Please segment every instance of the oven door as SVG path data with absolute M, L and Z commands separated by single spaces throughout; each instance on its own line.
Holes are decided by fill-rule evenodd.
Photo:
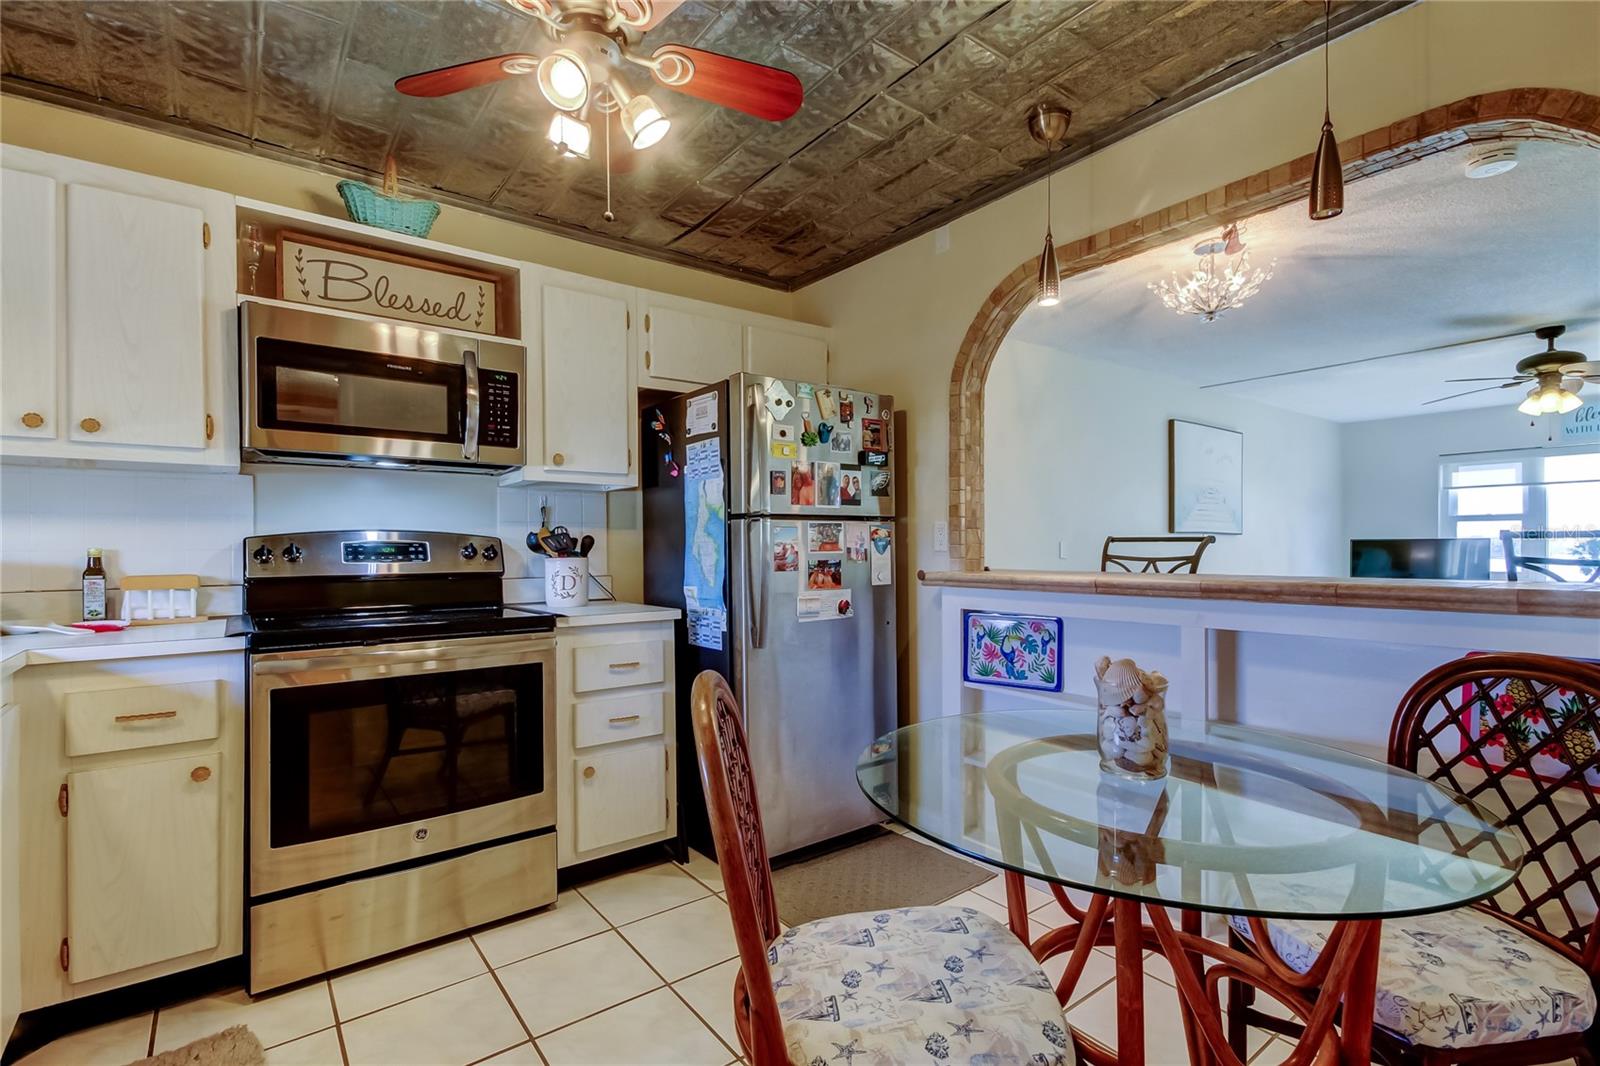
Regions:
M 256 897 L 551 828 L 555 820 L 554 638 L 544 634 L 267 653 L 251 657 L 249 828 L 252 896 Z

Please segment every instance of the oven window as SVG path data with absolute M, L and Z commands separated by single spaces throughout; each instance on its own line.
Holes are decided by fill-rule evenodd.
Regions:
M 270 843 L 277 848 L 423 819 L 544 792 L 542 665 L 526 665 L 277 689 L 270 694 Z
M 262 428 L 449 442 L 462 440 L 460 417 L 464 401 L 464 371 L 459 365 L 344 350 L 262 337 L 257 339 L 257 387 L 260 393 L 258 420 Z

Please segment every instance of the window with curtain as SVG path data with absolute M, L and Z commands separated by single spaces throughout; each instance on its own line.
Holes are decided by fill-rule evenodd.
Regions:
M 1464 454 L 1440 457 L 1439 529 L 1442 537 L 1485 537 L 1491 540 L 1491 572 L 1496 577 L 1505 576 L 1506 564 L 1499 531 L 1557 531 L 1600 530 L 1600 447 L 1537 449 Z M 1521 553 L 1559 558 L 1592 559 L 1600 556 L 1600 539 L 1561 539 L 1519 542 Z M 1562 574 L 1568 580 L 1582 580 L 1586 573 L 1575 565 Z M 1540 579 L 1540 575 L 1519 573 L 1519 580 Z

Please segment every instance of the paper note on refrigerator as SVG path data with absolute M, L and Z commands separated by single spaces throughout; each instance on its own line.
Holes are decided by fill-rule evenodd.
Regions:
M 890 526 L 874 525 L 870 529 L 869 539 L 870 549 L 870 580 L 872 586 L 884 586 L 892 584 L 892 532 Z
M 839 589 L 823 592 L 802 592 L 796 598 L 798 622 L 834 621 L 852 617 L 854 613 L 851 589 Z
M 721 462 L 719 437 L 689 443 L 686 449 L 683 481 L 685 534 L 683 556 L 683 581 L 686 607 L 689 614 L 689 638 L 692 645 L 720 651 L 723 646 L 721 633 L 726 610 L 723 591 L 726 575 L 726 545 L 727 511 Z
M 686 404 L 685 427 L 685 438 L 691 438 L 717 431 L 718 393 L 708 392 L 690 398 Z
M 712 609 L 691 608 L 687 612 L 687 618 L 689 641 L 691 645 L 710 650 L 719 651 L 723 650 L 723 633 L 725 629 L 725 612 Z

